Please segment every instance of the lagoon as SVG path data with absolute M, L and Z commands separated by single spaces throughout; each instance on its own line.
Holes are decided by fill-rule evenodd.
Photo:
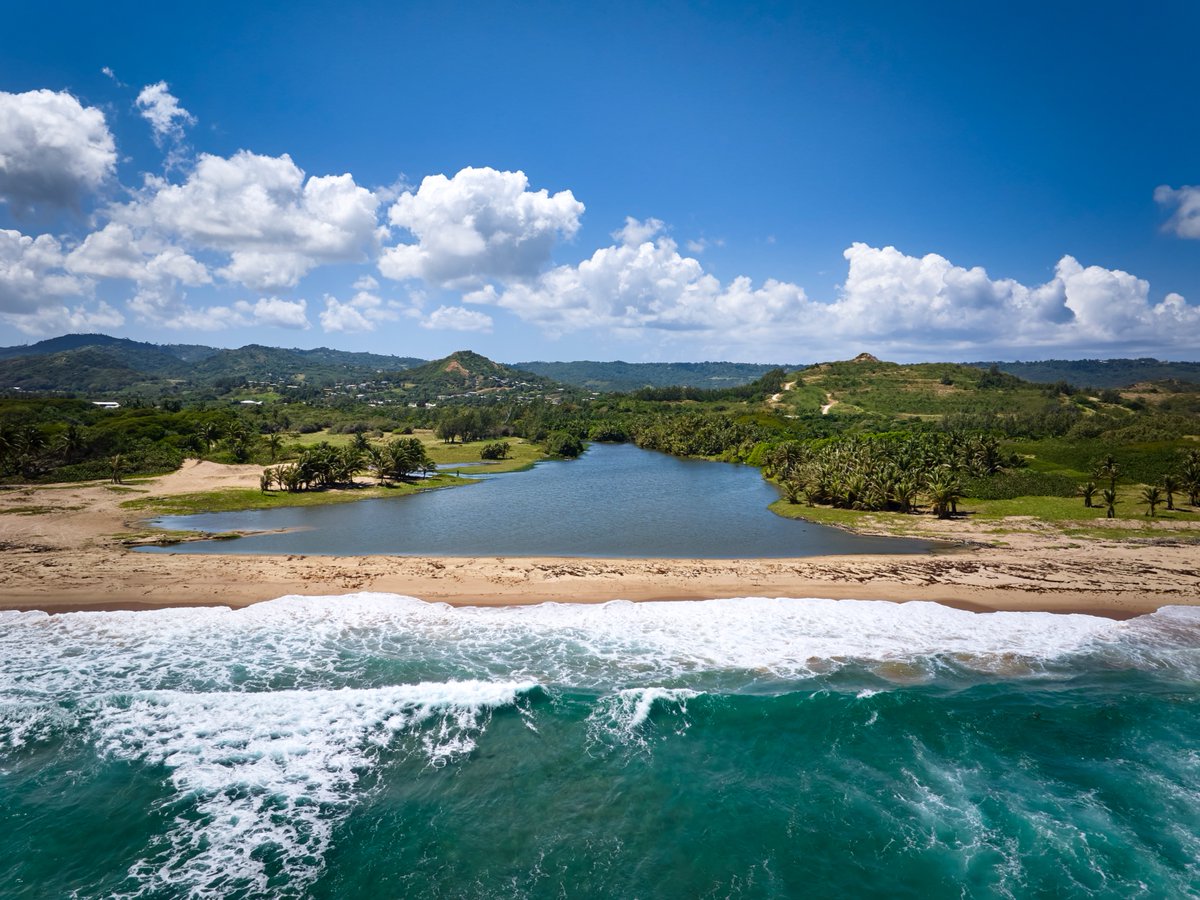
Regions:
M 924 553 L 933 547 L 928 541 L 855 535 L 837 529 L 778 517 L 766 508 L 780 495 L 755 468 L 700 460 L 682 459 L 628 445 L 594 444 L 577 461 L 543 461 L 527 472 L 482 476 L 471 486 L 335 505 L 164 517 L 153 522 L 161 528 L 210 532 L 258 532 L 236 540 L 204 541 L 144 549 L 148 552 L 267 554 L 450 556 L 557 556 L 640 558 L 747 558 L 882 553 Z

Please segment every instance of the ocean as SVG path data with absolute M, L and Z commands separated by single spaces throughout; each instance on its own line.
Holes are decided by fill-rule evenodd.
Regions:
M 369 898 L 1200 897 L 1200 609 L 1171 607 L 1129 621 L 1040 613 L 971 613 L 928 603 L 761 599 L 455 609 L 391 594 L 283 598 L 250 607 L 66 614 L 0 613 L 0 898 Z

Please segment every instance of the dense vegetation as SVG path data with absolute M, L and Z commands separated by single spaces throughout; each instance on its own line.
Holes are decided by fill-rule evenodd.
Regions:
M 896 365 L 867 357 L 795 371 L 768 370 L 748 384 L 715 388 L 657 387 L 597 396 L 566 391 L 466 352 L 411 369 L 398 391 L 421 389 L 437 399 L 385 398 L 367 391 L 295 390 L 264 392 L 252 403 L 236 390 L 222 397 L 128 396 L 118 409 L 104 409 L 82 399 L 13 395 L 0 399 L 0 480 L 11 482 L 114 478 L 173 470 L 186 455 L 269 466 L 263 489 L 295 492 L 347 484 L 364 471 L 383 482 L 415 479 L 432 471 L 428 440 L 465 451 L 451 462 L 508 459 L 508 442 L 533 442 L 548 456 L 576 457 L 589 441 L 629 441 L 649 450 L 759 465 L 795 506 L 952 515 L 964 498 L 993 503 L 1028 496 L 1054 498 L 1105 511 L 1122 501 L 1148 513 L 1196 506 L 1200 431 L 1200 391 L 1176 381 L 1140 385 L 1132 391 L 1082 389 L 1069 382 L 1034 384 L 999 369 L 949 364 Z M 1118 468 L 1117 478 L 1102 475 L 1105 459 Z M 525 454 L 512 465 L 527 465 L 533 458 Z M 179 351 L 202 357 L 203 347 Z M 57 352 L 92 352 L 82 346 Z
M 1064 381 L 1093 388 L 1127 388 L 1139 383 L 1167 381 L 1187 382 L 1200 386 L 1200 362 L 1166 362 L 1151 358 L 1125 359 L 1048 360 L 1032 362 L 993 362 L 971 363 L 980 368 L 994 367 L 1028 381 L 1047 383 Z

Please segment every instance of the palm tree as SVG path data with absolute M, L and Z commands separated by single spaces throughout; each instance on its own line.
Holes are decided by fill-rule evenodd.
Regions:
M 277 432 L 273 432 L 267 436 L 266 443 L 270 453 L 270 458 L 271 462 L 275 461 L 279 453 L 282 448 L 283 442 L 282 436 Z
M 1116 491 L 1113 489 L 1106 489 L 1101 493 L 1106 507 L 1106 518 L 1115 518 L 1115 506 L 1118 502 Z
M 1156 508 L 1163 500 L 1161 487 L 1156 486 L 1151 486 L 1143 489 L 1141 497 L 1143 503 L 1147 504 L 1149 508 L 1146 515 L 1152 517 L 1156 516 Z
M 1162 489 L 1165 495 L 1166 510 L 1174 510 L 1173 497 L 1174 493 L 1179 490 L 1179 481 L 1172 475 L 1168 474 L 1163 477 Z
M 1093 499 L 1098 489 L 1095 482 L 1088 480 L 1080 489 L 1080 493 L 1082 494 L 1085 508 L 1092 508 L 1093 504 Z
M 228 443 L 236 461 L 244 462 L 249 458 L 252 447 L 252 443 L 254 432 L 246 423 L 238 421 L 228 430 Z
M 1180 474 L 1185 488 L 1188 492 L 1190 505 L 1195 506 L 1200 502 L 1200 450 L 1190 449 L 1186 454 L 1180 469 Z
M 899 508 L 901 512 L 907 513 L 911 512 L 919 491 L 919 486 L 914 480 L 902 479 L 892 485 L 891 494 L 892 500 Z
M 211 451 L 213 443 L 220 439 L 222 431 L 219 425 L 213 421 L 209 421 L 200 426 L 197 433 L 205 445 L 205 454 L 208 455 Z
M 940 519 L 948 519 L 962 495 L 961 487 L 956 479 L 951 475 L 940 473 L 927 480 L 926 488 L 935 515 Z
M 1110 490 L 1115 491 L 1115 482 L 1121 474 L 1121 469 L 1115 457 L 1111 454 L 1107 454 L 1097 467 L 1095 471 L 1096 478 L 1108 479 L 1110 483 Z
M 73 462 L 85 448 L 86 442 L 81 428 L 75 424 L 70 424 L 59 440 L 65 459 L 68 463 Z

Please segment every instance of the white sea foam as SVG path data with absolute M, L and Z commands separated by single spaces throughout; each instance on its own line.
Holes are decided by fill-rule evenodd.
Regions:
M 622 690 L 602 698 L 588 718 L 588 733 L 591 742 L 609 746 L 613 745 L 647 747 L 646 728 L 652 712 L 656 707 L 670 715 L 669 731 L 677 735 L 685 732 L 690 725 L 687 715 L 687 704 L 690 699 L 700 696 L 700 692 L 687 689 L 669 689 L 661 687 L 647 687 Z
M 438 766 L 470 752 L 494 709 L 511 704 L 534 684 L 600 697 L 587 722 L 590 745 L 645 747 L 651 739 L 689 728 L 688 703 L 701 692 L 787 692 L 811 677 L 853 665 L 894 683 L 929 680 L 945 665 L 988 679 L 1070 674 L 1083 666 L 1145 669 L 1186 678 L 1200 677 L 1200 610 L 1175 607 L 1125 622 L 1088 616 L 1039 613 L 976 614 L 929 603 L 746 598 L 679 603 L 548 604 L 511 608 L 455 608 L 386 593 L 330 597 L 288 597 L 238 610 L 215 608 L 76 614 L 0 613 L 0 758 L 60 733 L 97 743 L 104 753 L 164 767 L 173 795 L 166 810 L 175 822 L 130 871 L 143 893 L 200 896 L 280 893 L 271 873 L 280 869 L 301 894 L 321 870 L 333 829 L 362 794 L 364 774 L 396 754 L 419 754 L 426 765 Z M 858 680 L 852 687 L 864 701 L 871 695 Z M 531 728 L 535 713 L 517 703 Z
M 329 597 L 288 597 L 242 609 L 210 608 L 60 615 L 0 614 L 0 696 L 51 699 L 62 695 L 137 690 L 223 691 L 362 686 L 363 660 L 387 660 L 414 670 L 399 680 L 526 680 L 607 690 L 687 683 L 707 672 L 739 672 L 750 678 L 795 680 L 857 662 L 896 682 L 929 680 L 940 659 L 990 676 L 1017 677 L 1038 673 L 1047 664 L 1085 652 L 1103 652 L 1136 666 L 1190 666 L 1200 642 L 1200 611 L 1174 607 L 1124 623 L 1092 616 L 1024 612 L 979 614 L 921 602 L 746 598 L 678 603 L 547 604 L 510 608 L 453 608 L 396 595 L 366 593 Z
M 269 883 L 272 866 L 285 874 L 286 893 L 299 895 L 320 872 L 333 829 L 355 803 L 360 777 L 374 765 L 383 748 L 406 751 L 405 742 L 417 742 L 431 765 L 471 752 L 493 709 L 512 704 L 534 684 L 464 682 L 408 685 L 368 690 L 284 691 L 269 693 L 205 693 L 153 692 L 113 698 L 94 709 L 92 723 L 102 752 L 166 767 L 175 793 L 170 806 L 176 817 L 171 828 L 129 871 L 139 886 L 134 896 L 185 891 L 189 896 L 278 895 L 280 888 Z

